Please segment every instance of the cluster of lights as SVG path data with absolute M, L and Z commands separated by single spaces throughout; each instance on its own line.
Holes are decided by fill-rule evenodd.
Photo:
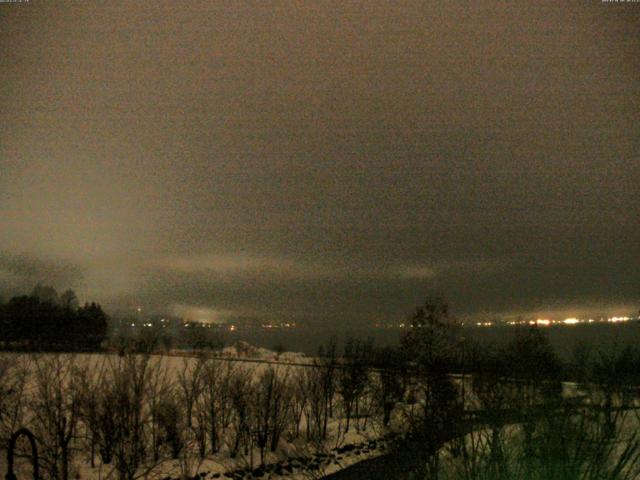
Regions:
M 592 324 L 593 323 L 615 323 L 626 322 L 635 319 L 632 317 L 622 316 L 620 317 L 612 317 L 595 320 L 591 318 L 587 319 L 581 319 L 573 317 L 560 320 L 543 319 L 539 318 L 535 320 L 523 321 L 510 321 L 506 323 L 509 325 L 521 325 L 525 324 L 541 326 L 560 325 Z M 482 325 L 483 326 L 489 321 L 484 323 L 477 323 L 478 326 Z
M 387 323 L 385 324 L 377 322 L 373 324 L 374 328 L 391 328 L 389 329 L 398 328 L 404 328 L 408 326 L 404 323 L 397 324 L 393 323 Z
M 614 323 L 621 322 L 625 322 L 631 320 L 631 318 L 629 317 L 612 317 L 607 319 L 607 322 Z
M 262 324 L 261 327 L 265 329 L 284 328 L 295 328 L 297 324 L 293 323 L 281 323 L 277 324 L 267 323 L 266 324 Z
M 559 320 L 554 320 L 546 318 L 540 318 L 533 320 L 513 320 L 505 322 L 493 321 L 485 321 L 475 322 L 475 326 L 480 327 L 491 327 L 504 324 L 513 326 L 520 325 L 532 325 L 544 327 L 554 325 L 566 325 L 570 326 L 580 324 L 605 323 L 620 323 L 635 320 L 640 320 L 640 317 L 636 318 L 627 316 L 614 316 L 614 317 L 595 319 L 592 318 L 584 319 L 572 317 Z M 387 324 L 375 323 L 374 328 L 420 328 L 420 325 L 416 326 L 407 323 L 393 324 Z
M 384 324 L 379 323 L 375 323 L 373 324 L 374 328 L 387 328 L 391 329 L 398 328 L 404 329 L 405 328 L 423 328 L 423 326 L 419 324 L 418 325 L 414 325 L 405 323 L 396 324 L 392 323 Z
M 184 321 L 181 323 L 183 328 L 224 328 L 222 325 L 205 322 L 188 322 Z M 262 324 L 261 328 L 265 329 L 296 328 L 298 324 L 294 323 L 288 323 L 272 324 Z M 144 327 L 152 327 L 155 325 L 151 322 L 142 323 L 132 322 L 129 327 L 135 328 L 139 326 Z M 230 332 L 236 331 L 238 327 L 234 324 L 231 324 L 226 327 Z M 160 319 L 161 325 L 160 323 L 161 328 L 166 328 L 165 319 Z
M 192 321 L 190 322 L 183 322 L 183 327 L 187 328 L 192 327 L 196 328 L 219 329 L 224 327 L 221 324 L 213 323 L 205 321 Z

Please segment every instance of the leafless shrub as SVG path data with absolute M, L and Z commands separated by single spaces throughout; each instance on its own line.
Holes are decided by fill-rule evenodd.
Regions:
M 68 480 L 70 475 L 70 465 L 72 461 L 72 454 L 71 443 L 75 435 L 80 413 L 82 384 L 80 380 L 83 375 L 75 361 L 75 357 L 63 355 L 34 356 L 34 368 L 35 391 L 31 401 L 31 409 L 33 413 L 33 427 L 40 446 L 40 458 L 43 463 L 44 470 L 49 478 L 57 480 Z
M 100 383 L 100 375 L 104 372 L 98 367 L 90 367 L 85 369 L 78 379 L 80 409 L 79 407 L 79 417 L 84 435 L 77 439 L 89 450 L 89 459 L 91 467 L 95 467 L 95 463 L 96 449 L 99 443 L 100 434 L 99 407 L 100 403 L 99 396 L 99 391 L 97 387 Z
M 306 398 L 305 416 L 307 421 L 306 436 L 308 441 L 312 441 L 318 443 L 326 439 L 329 410 L 328 406 L 331 401 L 328 397 L 330 389 L 328 385 L 329 378 L 326 371 L 319 364 L 305 369 L 303 379 L 304 390 Z
M 252 431 L 255 437 L 257 445 L 260 451 L 260 460 L 263 464 L 265 449 L 269 447 L 272 452 L 276 450 L 279 440 L 289 421 L 289 407 L 291 403 L 290 391 L 288 387 L 289 369 L 280 371 L 270 366 L 261 373 L 254 388 L 254 407 L 252 411 L 253 417 L 251 422 L 252 426 Z
M 171 395 L 174 387 L 174 382 L 170 378 L 168 370 L 161 362 L 157 362 L 149 372 L 149 377 L 147 385 L 147 405 L 150 417 L 149 421 L 148 430 L 149 442 L 152 449 L 152 461 L 157 463 L 160 459 L 160 450 L 164 441 L 160 428 L 162 423 L 160 416 L 164 410 L 161 404 L 164 399 Z
M 202 373 L 202 392 L 195 407 L 198 425 L 200 429 L 204 429 L 208 438 L 210 453 L 216 453 L 220 449 L 223 435 L 230 423 L 233 411 L 233 406 L 231 400 L 231 387 L 236 369 L 232 362 L 222 362 L 212 359 L 203 360 Z M 201 456 L 205 456 L 202 450 L 207 448 L 202 442 L 199 446 Z
M 349 431 L 351 419 L 355 414 L 356 424 L 356 429 L 359 429 L 360 405 L 369 383 L 369 366 L 371 362 L 371 358 L 372 346 L 370 342 L 363 342 L 350 339 L 345 346 L 341 367 L 338 373 L 338 392 L 341 396 L 344 413 L 346 420 L 345 432 Z
M 187 428 L 192 428 L 194 416 L 194 409 L 196 402 L 202 391 L 202 375 L 203 361 L 194 361 L 188 358 L 183 358 L 182 367 L 178 373 L 177 378 L 178 389 L 182 406 L 184 411 Z
M 408 382 L 408 374 L 406 370 L 404 359 L 401 355 L 399 350 L 394 348 L 379 348 L 374 351 L 373 356 L 373 363 L 377 370 L 370 383 L 371 393 L 371 397 L 374 401 L 377 408 L 377 413 L 382 413 L 382 425 L 384 428 L 388 427 L 391 419 L 391 415 L 397 404 L 403 400 L 406 390 Z
M 153 414 L 154 419 L 157 423 L 158 433 L 158 442 L 160 446 L 165 445 L 169 447 L 171 458 L 178 459 L 185 446 L 186 440 L 188 434 L 185 413 L 182 407 L 178 393 L 175 387 L 164 391 L 163 395 L 156 404 Z
M 189 443 L 193 438 L 193 443 L 197 444 L 199 452 L 200 458 L 204 458 L 206 451 L 206 423 L 197 421 L 197 412 L 196 408 L 203 393 L 204 385 L 203 379 L 204 359 L 199 357 L 196 361 L 184 357 L 182 366 L 177 376 L 177 387 L 179 402 L 179 407 L 184 415 L 185 423 L 183 435 Z
M 150 373 L 150 363 L 148 355 L 133 355 L 129 354 L 118 358 L 109 363 L 103 382 L 104 395 L 112 401 L 113 409 L 109 413 L 113 415 L 114 429 L 113 455 L 115 462 L 115 468 L 121 480 L 133 480 L 144 473 L 138 471 L 145 464 L 145 449 L 147 442 L 145 435 L 148 418 L 148 413 L 145 407 L 148 382 Z
M 232 439 L 230 445 L 230 456 L 235 459 L 241 447 L 244 447 L 245 456 L 252 447 L 251 423 L 252 417 L 252 407 L 251 400 L 254 396 L 253 391 L 255 387 L 251 372 L 243 368 L 236 368 L 235 374 L 230 383 L 229 395 L 233 411 L 233 415 L 231 425 L 231 433 Z
M 306 408 L 308 401 L 308 392 L 304 382 L 305 376 L 304 370 L 299 369 L 292 372 L 292 378 L 289 385 L 291 400 L 290 406 L 292 431 L 290 432 L 289 439 L 297 439 L 300 434 L 300 426 L 303 414 Z
M 0 441 L 6 449 L 11 436 L 24 422 L 27 405 L 26 391 L 29 378 L 30 366 L 30 357 L 21 355 L 14 355 L 8 354 L 0 357 Z

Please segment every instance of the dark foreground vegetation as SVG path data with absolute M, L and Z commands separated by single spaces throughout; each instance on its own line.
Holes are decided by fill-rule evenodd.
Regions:
M 120 355 L 8 354 L 0 358 L 0 443 L 7 450 L 12 433 L 24 426 L 34 433 L 38 445 L 40 476 L 53 480 L 82 479 L 88 465 L 121 480 L 144 478 L 196 478 L 209 458 L 228 462 L 228 470 L 203 474 L 209 478 L 260 478 L 283 476 L 295 472 L 318 479 L 329 465 L 339 465 L 350 455 L 384 454 L 374 470 L 346 469 L 334 478 L 479 479 L 577 479 L 594 480 L 639 478 L 640 444 L 636 433 L 640 418 L 640 349 L 631 347 L 617 351 L 577 350 L 571 362 L 560 362 L 540 328 L 522 328 L 504 348 L 483 348 L 464 336 L 441 299 L 435 297 L 416 310 L 400 348 L 377 348 L 370 342 L 352 339 L 339 346 L 336 341 L 324 346 L 307 366 L 242 364 L 215 357 L 211 351 L 194 352 L 195 358 L 176 359 L 156 355 L 163 347 L 156 342 L 140 348 L 139 340 L 121 349 Z M 18 454 L 29 455 L 25 445 L 17 444 Z
M 394 472 L 386 471 L 387 478 L 476 479 L 632 479 L 640 477 L 640 451 L 637 433 L 640 416 L 640 349 L 631 346 L 617 351 L 595 351 L 579 347 L 570 362 L 561 362 L 551 347 L 544 331 L 534 327 L 522 327 L 510 343 L 499 349 L 478 346 L 462 336 L 462 332 L 449 318 L 446 304 L 440 299 L 430 299 L 413 317 L 412 328 L 403 342 L 408 364 L 414 368 L 417 408 L 403 410 L 409 418 L 406 434 L 396 447 L 396 457 L 404 459 L 402 464 L 388 462 L 386 468 L 397 468 Z

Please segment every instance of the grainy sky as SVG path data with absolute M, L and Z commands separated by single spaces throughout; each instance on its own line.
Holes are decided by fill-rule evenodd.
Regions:
M 443 292 L 459 314 L 571 314 L 583 312 L 635 312 L 640 304 L 640 3 L 560 2 L 210 1 L 32 2 L 0 4 L 0 293 L 6 298 L 39 282 L 75 288 L 81 297 L 99 300 L 112 310 L 136 306 L 217 320 L 239 317 L 303 319 L 339 323 L 402 319 L 428 292 Z

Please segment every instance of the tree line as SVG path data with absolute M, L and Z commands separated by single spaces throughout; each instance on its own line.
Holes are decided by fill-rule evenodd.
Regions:
M 474 344 L 450 316 L 446 302 L 431 298 L 416 310 L 400 348 L 376 348 L 371 342 L 353 338 L 340 345 L 334 340 L 323 346 L 307 367 L 261 365 L 230 362 L 203 354 L 193 358 L 178 359 L 125 350 L 122 355 L 94 356 L 33 354 L 16 358 L 0 357 L 0 441 L 6 447 L 11 433 L 24 424 L 35 432 L 41 451 L 41 471 L 50 480 L 70 480 L 82 462 L 112 472 L 121 480 L 132 480 L 157 473 L 170 463 L 182 478 L 194 478 L 205 458 L 232 458 L 253 468 L 278 457 L 343 449 L 351 431 L 372 438 L 390 437 L 391 455 L 404 454 L 402 467 L 391 472 L 385 478 L 462 479 L 631 479 L 640 474 L 640 442 L 633 426 L 639 423 L 640 350 L 634 347 L 606 352 L 578 349 L 571 362 L 560 362 L 543 331 L 535 327 L 517 329 L 512 339 L 499 348 Z
M 38 285 L 30 295 L 15 296 L 4 305 L 0 300 L 0 340 L 5 348 L 28 349 L 96 350 L 106 337 L 108 317 L 100 305 L 93 302 L 80 306 L 74 290 L 67 290 L 59 295 L 53 287 Z

